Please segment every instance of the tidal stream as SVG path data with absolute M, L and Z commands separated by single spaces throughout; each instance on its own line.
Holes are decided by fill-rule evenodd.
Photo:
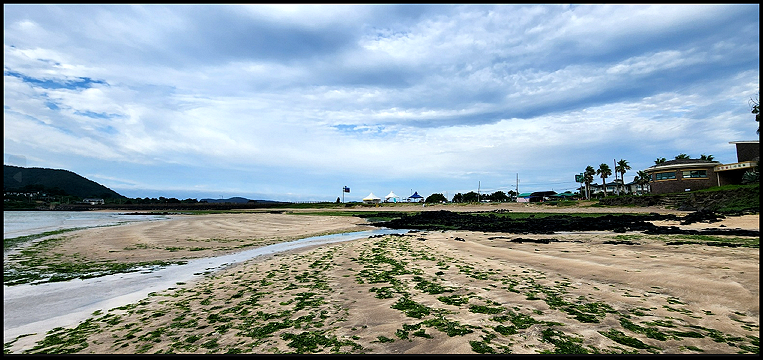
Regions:
M 360 239 L 376 235 L 407 233 L 407 230 L 381 228 L 372 230 L 312 237 L 242 251 L 237 253 L 221 256 L 188 260 L 186 264 L 169 266 L 156 270 L 116 274 L 95 278 L 29 285 L 4 286 L 4 342 L 9 342 L 21 335 L 36 334 L 35 338 L 40 338 L 53 328 L 73 326 L 91 316 L 98 310 L 105 312 L 111 309 L 140 301 L 153 292 L 159 292 L 196 279 L 225 267 L 257 257 L 306 247 Z

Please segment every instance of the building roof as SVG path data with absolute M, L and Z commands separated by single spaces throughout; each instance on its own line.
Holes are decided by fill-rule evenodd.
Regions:
M 614 181 L 606 183 L 605 182 L 605 186 L 618 186 L 622 185 L 622 183 L 619 178 L 618 181 Z M 593 186 L 597 186 L 599 187 L 603 186 L 599 183 L 593 182 L 589 185 Z
M 720 162 L 716 161 L 703 160 L 699 159 L 675 159 L 666 161 L 660 164 L 656 164 L 646 169 L 646 171 L 665 168 L 679 168 L 689 166 L 694 166 L 713 167 L 720 164 Z
M 578 195 L 569 191 L 565 191 L 567 192 L 555 194 L 549 195 L 552 197 L 567 197 L 576 196 Z

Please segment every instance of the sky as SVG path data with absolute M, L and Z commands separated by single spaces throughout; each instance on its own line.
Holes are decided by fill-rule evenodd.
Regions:
M 509 191 L 576 191 L 575 175 L 605 162 L 612 169 L 620 159 L 628 161 L 627 183 L 661 157 L 712 155 L 720 163 L 736 163 L 736 147 L 729 142 L 760 139 L 750 102 L 759 96 L 759 4 L 711 5 L 362 5 L 38 5 L 4 4 L 4 165 L 70 170 L 128 197 L 223 198 L 239 196 L 251 199 L 285 201 L 359 201 L 371 193 L 382 198 L 392 192 L 404 199 L 415 192 L 425 197 L 439 192 L 451 200 L 455 193 Z

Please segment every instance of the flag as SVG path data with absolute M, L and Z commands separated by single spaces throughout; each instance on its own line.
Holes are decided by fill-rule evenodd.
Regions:
M 348 193 L 350 192 L 350 188 L 345 186 L 343 189 L 344 192 Z

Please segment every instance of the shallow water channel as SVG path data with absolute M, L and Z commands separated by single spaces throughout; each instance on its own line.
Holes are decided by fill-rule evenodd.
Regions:
M 219 270 L 227 266 L 261 256 L 312 246 L 365 238 L 376 235 L 408 233 L 408 230 L 386 229 L 382 228 L 357 232 L 311 237 L 247 250 L 227 255 L 189 260 L 186 264 L 169 266 L 156 270 L 117 274 L 95 278 L 29 285 L 4 286 L 4 342 L 9 342 L 21 335 L 36 333 L 38 338 L 54 328 L 72 326 L 88 318 L 97 310 L 107 311 L 114 308 L 134 303 L 146 297 L 152 292 L 159 292 L 175 286 L 180 282 L 186 282 L 198 279 L 207 273 Z

